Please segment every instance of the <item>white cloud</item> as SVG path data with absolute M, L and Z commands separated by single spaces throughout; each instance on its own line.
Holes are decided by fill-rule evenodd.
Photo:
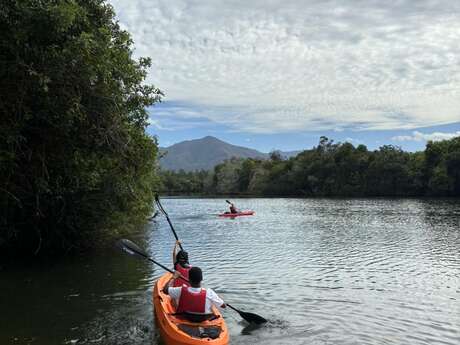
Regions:
M 176 0 L 111 0 L 122 26 L 132 33 L 137 56 L 151 56 L 153 63 L 148 80 L 166 92 L 166 99 L 199 105 L 204 117 L 239 130 L 261 133 L 351 128 L 356 129 L 409 129 L 458 122 L 460 116 L 460 1 L 409 0 L 393 2 L 373 1 L 329 1 L 277 0 L 227 1 L 205 0 L 196 1 Z
M 160 121 L 153 119 L 150 116 L 149 119 L 147 121 L 149 125 L 157 129 L 164 130 L 168 130 L 168 128 L 165 128 L 160 122 Z
M 407 135 L 397 136 L 390 138 L 394 141 L 402 141 L 400 142 L 409 141 L 418 141 L 416 142 L 425 141 L 437 141 L 451 139 L 455 137 L 460 136 L 460 131 L 457 131 L 453 133 L 434 132 L 429 134 L 427 133 L 422 133 L 418 131 L 414 131 L 411 135 Z
M 345 138 L 345 142 L 347 142 L 353 144 L 353 143 L 356 144 L 364 144 L 364 142 L 363 141 L 359 139 L 355 139 L 350 137 L 346 137 L 348 138 Z

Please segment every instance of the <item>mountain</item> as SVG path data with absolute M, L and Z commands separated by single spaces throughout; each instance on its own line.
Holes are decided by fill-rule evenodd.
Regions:
M 165 155 L 160 160 L 160 166 L 166 170 L 178 170 L 183 169 L 184 171 L 207 170 L 214 168 L 214 166 L 224 161 L 233 157 L 244 158 L 257 158 L 266 159 L 269 155 L 256 150 L 230 144 L 211 136 L 207 136 L 200 139 L 184 141 L 165 148 L 160 148 L 160 152 Z

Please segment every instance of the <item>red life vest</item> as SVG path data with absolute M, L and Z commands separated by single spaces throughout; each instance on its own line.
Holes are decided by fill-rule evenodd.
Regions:
M 189 287 L 182 287 L 178 305 L 176 313 L 188 312 L 191 313 L 205 313 L 206 299 L 206 291 L 203 287 L 200 292 L 197 293 L 189 291 Z
M 182 276 L 188 280 L 189 278 L 189 271 L 192 266 L 185 268 L 181 265 L 178 262 L 175 266 L 175 270 L 179 272 Z M 176 279 L 175 279 L 173 283 L 173 287 L 181 287 L 185 285 L 186 286 L 190 286 L 190 284 L 184 280 L 180 278 Z

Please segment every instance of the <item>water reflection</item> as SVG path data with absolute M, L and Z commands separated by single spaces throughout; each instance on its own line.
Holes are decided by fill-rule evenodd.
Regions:
M 256 324 L 252 323 L 247 325 L 241 330 L 241 334 L 244 335 L 251 335 L 252 333 L 253 332 L 261 328 L 266 327 L 265 325 L 260 324 Z
M 271 321 L 260 327 L 249 326 L 232 310 L 223 311 L 230 330 L 232 344 L 407 344 L 460 344 L 460 204 L 459 200 L 374 199 L 243 199 L 234 201 L 242 208 L 256 210 L 256 216 L 224 220 L 216 216 L 226 207 L 224 199 L 164 199 L 163 203 L 193 264 L 203 268 L 206 284 L 237 308 L 259 314 Z M 158 344 L 160 340 L 153 324 L 150 288 L 163 271 L 149 262 L 116 252 L 96 256 L 67 260 L 46 265 L 6 267 L 0 272 L 0 309 L 9 311 L 0 313 L 0 344 Z M 165 219 L 158 215 L 134 241 L 144 247 L 154 259 L 170 267 L 174 238 Z

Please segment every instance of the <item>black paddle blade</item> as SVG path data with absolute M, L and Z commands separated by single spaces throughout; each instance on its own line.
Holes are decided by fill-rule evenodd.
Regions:
M 262 324 L 250 323 L 241 330 L 241 334 L 244 335 L 251 335 L 253 331 L 254 331 L 261 328 L 262 326 Z
M 242 318 L 246 320 L 247 322 L 257 324 L 262 324 L 268 322 L 266 319 L 259 315 L 252 313 L 251 313 L 239 311 L 238 312 Z
M 234 310 L 245 320 L 250 323 L 258 324 L 262 324 L 268 322 L 266 319 L 256 314 L 252 313 L 244 312 L 234 307 L 228 303 L 226 303 L 227 306 Z
M 150 257 L 141 248 L 131 241 L 127 239 L 121 239 L 117 241 L 116 246 L 121 249 L 125 252 L 131 255 L 137 255 L 146 258 Z

